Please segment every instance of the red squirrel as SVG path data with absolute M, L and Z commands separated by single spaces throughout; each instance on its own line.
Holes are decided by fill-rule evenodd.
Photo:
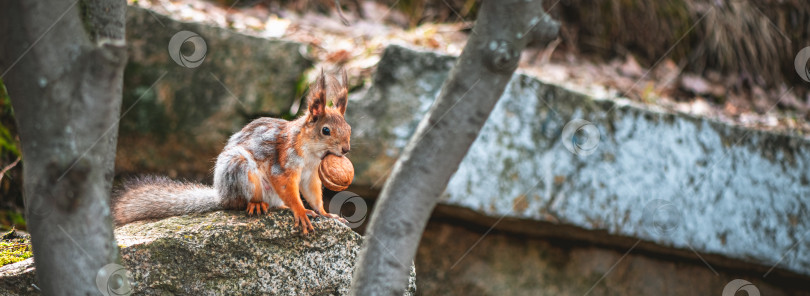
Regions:
M 174 181 L 164 177 L 149 177 L 130 181 L 113 195 L 112 212 L 116 225 L 122 225 L 133 221 L 228 209 L 246 210 L 249 215 L 267 213 L 269 208 L 290 209 L 293 213 L 296 226 L 301 228 L 304 234 L 315 231 L 307 215 L 340 218 L 323 210 L 322 184 L 317 171 L 321 160 L 330 153 L 341 156 L 349 152 L 351 129 L 344 117 L 348 101 L 347 73 L 341 69 L 342 82 L 338 82 L 337 78 L 321 74 L 311 86 L 307 96 L 307 112 L 293 121 L 274 118 L 260 118 L 251 122 L 231 137 L 217 159 L 214 170 L 214 187 L 197 184 Z M 327 91 L 333 95 L 333 106 L 327 106 Z M 305 209 L 299 191 L 314 210 Z

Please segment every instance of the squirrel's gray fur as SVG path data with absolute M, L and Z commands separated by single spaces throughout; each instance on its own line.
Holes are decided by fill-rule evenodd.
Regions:
M 225 209 L 239 209 L 238 205 L 230 204 L 221 201 L 215 189 L 211 187 L 199 184 L 175 181 L 165 177 L 148 176 L 127 180 L 124 185 L 119 188 L 113 193 L 112 204 L 112 213 L 116 225 L 121 225 L 138 220 L 163 218 L 194 213 L 199 213 Z

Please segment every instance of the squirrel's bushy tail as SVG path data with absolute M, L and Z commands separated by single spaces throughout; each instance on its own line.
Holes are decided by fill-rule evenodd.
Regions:
M 163 177 L 150 176 L 127 180 L 123 186 L 115 190 L 111 201 L 113 218 L 117 226 L 140 220 L 161 218 L 219 210 L 224 208 L 214 188 L 200 184 L 180 182 Z

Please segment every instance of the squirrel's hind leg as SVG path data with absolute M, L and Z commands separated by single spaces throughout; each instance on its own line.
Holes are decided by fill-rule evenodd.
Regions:
M 245 150 L 239 147 L 225 151 L 218 157 L 214 177 L 214 185 L 223 202 L 231 209 L 246 209 L 249 215 L 256 213 L 260 214 L 268 211 L 270 204 L 264 200 L 264 188 L 262 179 L 262 175 L 255 162 Z
M 266 184 L 264 190 L 263 197 L 263 201 L 269 204 L 269 208 L 272 210 L 279 210 L 290 209 L 280 198 L 273 187 L 271 182 L 269 180 L 265 179 L 262 184 Z
M 247 209 L 248 215 L 252 215 L 255 209 L 256 214 L 268 213 L 269 204 L 263 200 L 263 185 L 260 177 L 255 171 L 250 171 L 247 173 L 248 181 L 252 187 L 252 196 L 248 203 Z

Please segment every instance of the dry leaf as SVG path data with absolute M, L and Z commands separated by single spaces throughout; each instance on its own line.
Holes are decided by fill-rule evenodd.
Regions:
M 628 55 L 626 60 L 624 64 L 619 67 L 619 72 L 624 76 L 635 78 L 638 78 L 642 76 L 644 72 L 640 65 L 632 55 Z
M 351 56 L 350 52 L 346 50 L 342 49 L 337 51 L 329 53 L 327 56 L 326 61 L 330 63 L 345 63 Z

